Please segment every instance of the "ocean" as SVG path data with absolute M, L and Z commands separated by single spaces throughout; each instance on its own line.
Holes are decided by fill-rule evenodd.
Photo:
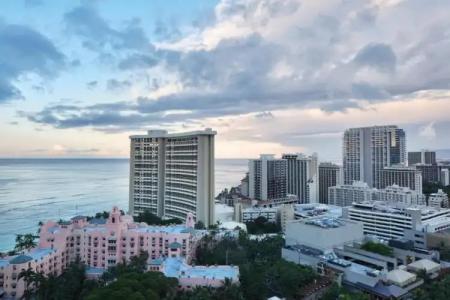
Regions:
M 0 159 L 0 252 L 10 250 L 14 247 L 16 234 L 33 233 L 37 232 L 39 221 L 68 219 L 76 215 L 92 215 L 99 211 L 110 210 L 114 204 L 125 211 L 128 209 L 129 163 L 127 159 Z M 215 169 L 216 186 L 215 184 L 216 194 L 225 188 L 237 185 L 247 170 L 247 159 L 217 159 Z

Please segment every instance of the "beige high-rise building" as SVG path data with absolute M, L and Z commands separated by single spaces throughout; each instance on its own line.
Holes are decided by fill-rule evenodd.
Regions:
M 406 138 L 404 130 L 392 125 L 386 126 L 377 126 L 358 128 L 350 128 L 345 131 L 343 141 L 343 171 L 345 184 L 352 184 L 353 181 L 361 181 L 365 182 L 371 187 L 380 188 L 380 183 L 382 180 L 380 172 L 383 168 L 401 164 L 406 164 Z
M 145 135 L 134 135 L 130 137 L 131 142 L 130 155 L 130 181 L 129 204 L 130 214 L 137 215 L 147 210 L 161 217 L 185 219 L 188 213 L 193 213 L 197 220 L 209 225 L 214 223 L 214 137 L 216 132 L 209 129 L 198 131 L 170 134 L 164 130 L 151 130 Z

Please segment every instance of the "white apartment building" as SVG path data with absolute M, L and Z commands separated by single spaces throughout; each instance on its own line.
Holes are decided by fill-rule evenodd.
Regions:
M 279 219 L 282 231 L 284 232 L 286 231 L 287 223 L 295 219 L 295 214 L 294 205 L 292 204 L 284 204 L 278 207 L 278 209 Z
M 387 126 L 378 126 L 347 129 L 344 134 L 343 143 L 343 161 L 344 183 L 349 185 L 354 181 L 361 181 L 365 182 L 371 187 L 380 187 L 380 175 L 379 171 L 386 167 L 398 164 L 406 164 L 406 141 L 405 132 L 396 126 L 389 125 Z
M 344 207 L 347 206 L 351 206 L 354 201 L 358 203 L 372 200 L 373 189 L 369 187 L 367 183 L 358 181 L 356 181 L 351 184 L 343 184 L 333 187 L 329 187 L 328 192 L 329 193 L 328 198 L 329 204 L 332 205 Z
M 364 234 L 369 235 L 373 235 L 383 239 L 397 239 L 405 237 L 405 231 L 434 232 L 445 230 L 450 228 L 450 209 L 440 209 L 424 206 L 399 207 L 380 201 L 369 201 L 362 203 L 354 203 L 352 206 L 343 208 L 343 218 L 356 221 L 362 222 L 364 227 Z
M 299 153 L 295 154 L 283 154 L 282 159 L 287 161 L 287 193 L 298 196 L 299 203 L 317 203 L 319 200 L 319 173 L 318 157 L 316 153 L 310 156 Z
M 214 224 L 214 137 L 216 132 L 208 128 L 201 131 L 168 134 L 166 130 L 151 130 L 145 135 L 136 135 L 130 136 L 130 185 L 129 208 L 131 215 L 137 215 L 147 210 L 161 217 L 176 218 L 184 219 L 188 213 L 193 213 L 196 219 L 207 225 Z
M 400 206 L 402 205 L 406 206 L 415 205 L 426 205 L 425 197 L 424 195 L 411 190 L 406 187 L 401 187 L 397 185 L 387 186 L 385 189 L 378 189 L 380 190 L 375 189 L 373 192 L 372 200 L 384 201 L 391 204 Z
M 448 168 L 443 168 L 441 171 L 441 183 L 443 186 L 447 186 L 450 185 L 450 172 Z
M 287 197 L 287 161 L 283 159 L 276 159 L 272 154 L 262 154 L 259 159 L 249 160 L 249 198 L 264 201 L 271 201 L 275 202 L 284 201 Z
M 429 195 L 428 201 L 428 205 L 432 207 L 439 208 L 448 208 L 449 206 L 449 202 L 448 195 L 440 189 L 439 189 L 437 193 L 433 193 Z
M 383 189 L 370 188 L 365 182 L 355 182 L 351 185 L 341 185 L 329 188 L 329 204 L 339 206 L 350 206 L 354 203 L 361 203 L 367 201 L 383 201 L 393 205 L 401 206 L 418 205 L 425 205 L 426 203 L 424 195 L 411 190 L 409 188 L 396 185 L 389 186 Z
M 301 220 L 297 220 L 289 222 L 287 224 L 285 235 L 286 245 L 288 246 L 301 245 L 326 252 L 329 251 L 333 251 L 333 248 L 342 246 L 347 243 L 363 239 L 363 227 L 362 223 L 340 218 L 318 216 L 318 217 Z

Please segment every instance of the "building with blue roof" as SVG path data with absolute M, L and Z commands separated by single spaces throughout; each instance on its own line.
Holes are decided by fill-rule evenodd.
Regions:
M 151 261 L 149 264 L 149 270 L 162 272 L 167 277 L 177 278 L 179 282 L 180 288 L 187 289 L 191 289 L 197 286 L 203 286 L 218 287 L 222 286 L 227 279 L 234 283 L 239 283 L 239 268 L 236 266 L 229 266 L 225 265 L 217 266 L 218 265 L 210 266 L 192 266 L 187 264 L 184 258 L 180 257 L 169 257 L 156 261 Z

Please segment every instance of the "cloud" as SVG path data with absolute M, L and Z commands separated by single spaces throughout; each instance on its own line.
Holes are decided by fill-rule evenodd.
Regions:
M 130 49 L 143 49 L 149 45 L 148 40 L 142 28 L 138 19 L 134 19 L 130 21 L 121 29 L 112 28 L 106 20 L 102 18 L 94 7 L 89 5 L 83 5 L 74 8 L 64 15 L 64 21 L 69 32 L 81 38 L 83 42 L 83 46 L 91 50 L 98 51 L 105 51 L 109 49 L 117 50 Z
M 158 60 L 153 57 L 149 55 L 143 54 L 137 54 L 135 53 L 128 56 L 119 62 L 118 67 L 122 70 L 139 69 L 146 68 L 150 68 L 154 66 L 158 63 Z
M 87 155 L 91 155 L 99 152 L 100 150 L 101 149 L 93 148 L 75 148 L 60 144 L 55 144 L 49 148 L 40 148 L 32 149 L 28 151 L 29 153 L 44 154 L 49 154 L 53 156 L 74 155 L 80 155 L 82 156 Z
M 79 127 L 92 127 L 98 130 L 128 130 L 142 126 L 199 123 L 208 118 L 226 117 L 284 110 L 318 108 L 329 113 L 358 109 L 362 110 L 372 104 L 388 102 L 398 98 L 406 99 L 419 91 L 450 90 L 450 70 L 446 63 L 450 49 L 448 30 L 450 26 L 450 2 L 437 1 L 430 5 L 420 1 L 387 2 L 373 1 L 279 1 L 271 0 L 255 1 L 224 0 L 219 2 L 214 11 L 214 19 L 203 26 L 193 28 L 181 37 L 151 44 L 142 32 L 137 21 L 119 29 L 112 27 L 91 7 L 81 6 L 66 14 L 65 20 L 71 31 L 82 39 L 87 48 L 104 53 L 113 50 L 120 53 L 117 67 L 124 71 L 140 69 L 149 70 L 149 74 L 157 83 L 149 96 L 148 90 L 132 99 L 119 99 L 100 105 L 77 106 L 73 107 L 49 106 L 38 112 L 26 114 L 31 121 L 60 128 Z M 132 82 L 116 80 L 107 86 L 111 89 L 131 87 Z M 167 85 L 178 86 L 172 93 L 158 94 Z M 188 113 L 169 113 L 181 110 Z M 125 43 L 130 38 L 133 42 Z
M 65 57 L 46 36 L 26 26 L 7 24 L 0 22 L 0 103 L 8 100 L 25 98 L 21 92 L 15 85 L 16 81 L 23 75 L 31 73 L 46 78 L 52 78 L 58 75 L 61 69 L 65 67 Z
M 109 79 L 107 82 L 107 89 L 113 91 L 121 90 L 124 89 L 129 88 L 132 84 L 130 81 L 126 80 Z
M 255 116 L 255 118 L 264 119 L 270 119 L 274 118 L 274 114 L 273 116 L 272 112 L 268 111 L 263 111 L 265 112 L 257 113 Z
M 396 60 L 396 56 L 392 49 L 390 45 L 376 43 L 372 43 L 367 45 L 359 51 L 353 60 L 357 65 L 372 67 L 381 71 L 387 71 L 391 72 L 395 70 Z
M 91 90 L 96 88 L 98 85 L 98 81 L 96 80 L 92 81 L 86 83 L 86 87 Z
M 436 131 L 434 125 L 435 125 L 434 122 L 430 122 L 430 123 L 424 126 L 419 129 L 419 136 L 424 137 L 428 139 L 434 139 L 436 136 Z

